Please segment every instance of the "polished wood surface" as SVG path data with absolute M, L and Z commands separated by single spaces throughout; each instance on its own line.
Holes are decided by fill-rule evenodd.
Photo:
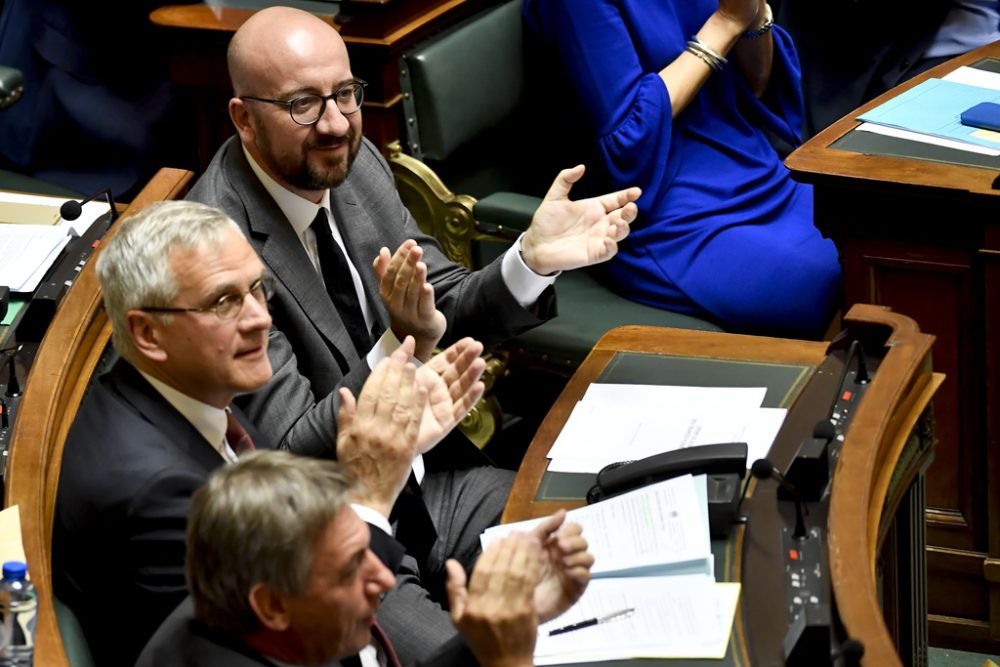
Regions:
M 1000 351 L 995 344 L 1000 336 L 1000 191 L 992 188 L 998 172 L 990 169 L 889 156 L 863 154 L 830 147 L 859 124 L 853 118 L 930 78 L 989 57 L 1000 58 L 1000 42 L 956 58 L 888 92 L 834 124 L 795 151 L 786 162 L 796 180 L 814 184 L 815 225 L 837 243 L 842 262 L 845 304 L 875 302 L 911 316 L 923 331 L 937 336 L 933 369 L 947 376 L 935 399 L 935 419 L 939 445 L 927 478 L 927 497 L 930 630 L 932 644 L 1000 654 L 1000 427 Z
M 35 664 L 50 667 L 69 666 L 56 620 L 53 599 L 51 562 L 52 526 L 64 441 L 95 367 L 111 335 L 111 328 L 104 311 L 92 256 L 68 291 L 47 332 L 29 373 L 13 430 L 5 480 L 4 506 L 18 505 L 24 550 L 39 601 L 36 628 Z M 104 238 L 110 238 L 129 215 L 156 201 L 182 197 L 191 181 L 192 172 L 162 168 L 136 197 Z
M 929 402 L 943 378 L 930 370 L 932 336 L 921 333 L 911 319 L 879 307 L 858 305 L 844 318 L 848 330 L 882 342 L 880 352 L 866 348 L 880 360 L 872 381 L 854 415 L 840 455 L 829 502 L 810 505 L 810 520 L 828 528 L 828 552 L 835 599 L 847 635 L 864 643 L 866 653 L 862 664 L 880 667 L 905 664 L 926 665 L 926 630 L 925 584 L 922 571 L 900 571 L 908 578 L 901 585 L 877 581 L 876 564 L 904 560 L 909 552 L 923 553 L 922 533 L 891 541 L 898 520 L 923 522 L 923 505 L 912 511 L 903 500 L 922 488 L 922 476 L 933 449 L 932 431 L 917 429 L 918 421 L 927 419 Z M 785 470 L 805 435 L 811 433 L 819 412 L 826 413 L 846 360 L 822 343 L 644 327 L 623 327 L 607 333 L 581 365 L 540 427 L 521 466 L 503 516 L 504 523 L 541 516 L 561 508 L 582 506 L 583 500 L 535 501 L 547 463 L 546 454 L 578 401 L 619 352 L 678 355 L 702 358 L 797 363 L 815 367 L 814 375 L 798 395 L 768 456 L 777 467 Z M 782 641 L 788 626 L 782 593 L 784 584 L 779 534 L 781 526 L 789 525 L 788 508 L 777 502 L 774 482 L 753 485 L 746 507 L 749 529 L 737 528 L 732 532 L 737 557 L 732 569 L 735 580 L 743 580 L 743 597 L 735 628 L 734 665 L 783 665 Z M 892 618 L 891 628 L 883 616 L 883 605 Z

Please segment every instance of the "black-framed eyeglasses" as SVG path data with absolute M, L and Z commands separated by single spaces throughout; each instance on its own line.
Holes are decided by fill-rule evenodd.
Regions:
M 240 293 L 228 293 L 223 295 L 210 305 L 205 307 L 142 307 L 137 310 L 155 313 L 172 313 L 195 312 L 199 313 L 212 312 L 219 318 L 223 320 L 233 319 L 241 312 L 246 296 L 251 295 L 259 304 L 264 305 L 271 299 L 274 293 L 274 280 L 269 276 L 263 276 L 252 284 L 248 291 Z
M 350 82 L 345 84 L 329 95 L 323 96 L 310 94 L 297 97 L 291 100 L 281 100 L 249 96 L 241 96 L 240 100 L 250 100 L 268 103 L 286 107 L 293 121 L 298 124 L 305 126 L 315 124 L 323 116 L 328 101 L 333 100 L 342 115 L 350 115 L 360 110 L 364 97 L 364 89 L 368 84 L 364 80 L 356 79 Z

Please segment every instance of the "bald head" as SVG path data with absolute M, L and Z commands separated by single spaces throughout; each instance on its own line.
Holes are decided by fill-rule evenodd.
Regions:
M 329 23 L 309 13 L 286 7 L 269 7 L 254 14 L 234 35 L 228 51 L 228 63 L 235 95 L 229 102 L 230 116 L 244 146 L 259 166 L 283 187 L 313 202 L 320 202 L 325 191 L 345 180 L 362 143 L 361 113 L 357 106 L 363 95 L 363 83 L 353 76 L 346 47 L 338 32 Z M 301 110 L 303 101 L 316 113 L 307 117 L 291 115 L 293 100 Z M 347 90 L 347 103 L 335 100 L 336 95 Z
M 258 11 L 237 30 L 230 43 L 227 55 L 228 67 L 235 95 L 261 95 L 257 89 L 259 77 L 276 67 L 282 68 L 325 55 L 347 58 L 346 47 L 340 35 L 331 25 L 313 14 L 291 7 L 273 6 Z

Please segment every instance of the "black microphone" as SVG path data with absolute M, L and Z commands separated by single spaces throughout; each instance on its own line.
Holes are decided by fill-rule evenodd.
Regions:
M 867 384 L 871 379 L 868 372 L 863 348 L 859 340 L 855 339 L 850 344 L 848 351 L 847 359 L 845 363 L 845 372 L 853 356 L 857 359 L 857 367 L 855 379 L 855 383 L 861 385 Z
M 75 220 L 81 216 L 83 205 L 92 201 L 99 197 L 104 196 L 110 207 L 112 223 L 118 218 L 118 213 L 111 193 L 110 188 L 103 188 L 87 198 L 81 201 L 69 200 L 63 203 L 60 208 L 60 214 L 63 219 L 70 221 Z
M 828 419 L 824 419 L 817 422 L 813 431 L 813 437 L 819 439 L 829 442 L 836 438 L 836 428 Z
M 802 502 L 794 484 L 790 483 L 780 471 L 767 459 L 758 459 L 753 464 L 751 468 L 752 475 L 761 480 L 774 479 L 793 501 L 795 505 L 796 515 L 796 524 L 793 537 L 797 539 L 806 538 L 806 532 Z
M 832 662 L 836 664 L 838 660 L 842 660 L 841 664 L 845 667 L 856 667 L 860 665 L 861 658 L 864 656 L 865 650 L 863 643 L 858 640 L 849 638 L 842 642 L 838 650 L 832 652 L 831 657 Z

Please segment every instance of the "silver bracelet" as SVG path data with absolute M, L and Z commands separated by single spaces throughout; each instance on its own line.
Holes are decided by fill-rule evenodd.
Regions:
M 741 34 L 741 38 L 746 39 L 757 39 L 770 31 L 774 27 L 773 13 L 769 4 L 765 3 L 765 8 L 764 21 L 756 30 L 749 30 Z
M 685 50 L 703 60 L 709 67 L 715 71 L 720 71 L 729 62 L 726 58 L 700 40 L 696 34 L 688 42 Z

